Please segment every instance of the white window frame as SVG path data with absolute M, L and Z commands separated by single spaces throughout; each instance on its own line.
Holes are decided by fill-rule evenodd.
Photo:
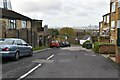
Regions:
M 115 9 L 116 5 L 116 4 L 115 1 L 112 5 L 112 12 L 115 12 L 116 7 Z
M 9 29 L 16 29 L 17 25 L 16 27 L 16 20 L 12 19 L 9 19 Z
M 118 20 L 117 23 L 117 28 L 120 28 L 120 20 Z
M 114 29 L 115 27 L 115 21 L 111 21 L 111 28 Z
M 21 21 L 22 25 L 22 28 L 27 28 L 27 21 L 23 20 Z

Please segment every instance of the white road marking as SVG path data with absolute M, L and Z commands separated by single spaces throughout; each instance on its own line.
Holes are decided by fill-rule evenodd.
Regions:
M 55 54 L 51 55 L 51 56 L 46 59 L 49 60 L 54 56 L 54 55 Z
M 38 64 L 38 65 L 29 71 L 27 73 L 23 75 L 19 78 L 16 80 L 21 80 L 26 77 L 31 73 L 40 67 L 41 67 L 42 64 Z M 53 57 L 54 57 L 54 54 L 52 55 L 51 56 L 46 59 L 49 60 Z

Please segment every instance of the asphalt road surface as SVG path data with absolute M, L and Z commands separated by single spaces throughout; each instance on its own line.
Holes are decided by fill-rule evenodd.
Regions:
M 56 49 L 58 48 L 51 49 L 41 52 L 36 53 L 32 56 L 34 57 L 27 57 L 23 58 L 18 61 L 8 61 L 8 60 L 3 62 L 3 78 L 18 78 L 20 77 L 38 65 L 41 64 L 37 69 L 29 74 L 25 79 L 36 78 L 118 78 L 118 65 L 112 61 L 104 57 L 99 54 L 94 53 L 90 51 L 87 51 L 77 46 L 73 46 L 75 47 L 62 48 Z M 46 59 L 51 56 L 52 55 L 51 59 Z
M 14 61 L 10 59 L 5 60 L 7 59 L 5 59 L 3 60 L 2 65 L 2 78 L 18 78 L 22 75 L 24 74 L 37 65 L 39 64 L 37 63 L 32 62 L 37 59 L 45 59 L 50 56 L 50 55 L 59 51 L 59 49 L 48 49 L 50 50 L 41 51 L 43 52 L 33 53 L 35 54 L 31 57 L 24 57 L 22 58 L 18 61 Z

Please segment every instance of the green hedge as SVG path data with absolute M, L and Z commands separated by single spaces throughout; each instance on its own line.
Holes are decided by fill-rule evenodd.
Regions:
M 99 53 L 99 47 L 105 45 L 109 46 L 113 46 L 115 44 L 108 43 L 104 43 L 96 42 L 95 41 L 93 50 L 95 53 Z
M 49 47 L 47 46 L 43 46 L 39 47 L 33 48 L 33 51 L 40 50 L 47 48 Z
M 95 42 L 94 45 L 93 51 L 96 53 L 99 53 L 99 47 L 100 43 L 99 42 Z

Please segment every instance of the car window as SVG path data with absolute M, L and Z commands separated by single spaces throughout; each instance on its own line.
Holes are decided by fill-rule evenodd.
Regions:
M 22 44 L 21 40 L 17 40 L 16 43 L 17 41 L 17 45 L 22 45 Z
M 0 43 L 3 45 L 13 45 L 15 41 L 15 40 L 8 39 L 4 39 L 6 40 Z
M 22 44 L 28 44 L 23 40 L 21 40 Z

